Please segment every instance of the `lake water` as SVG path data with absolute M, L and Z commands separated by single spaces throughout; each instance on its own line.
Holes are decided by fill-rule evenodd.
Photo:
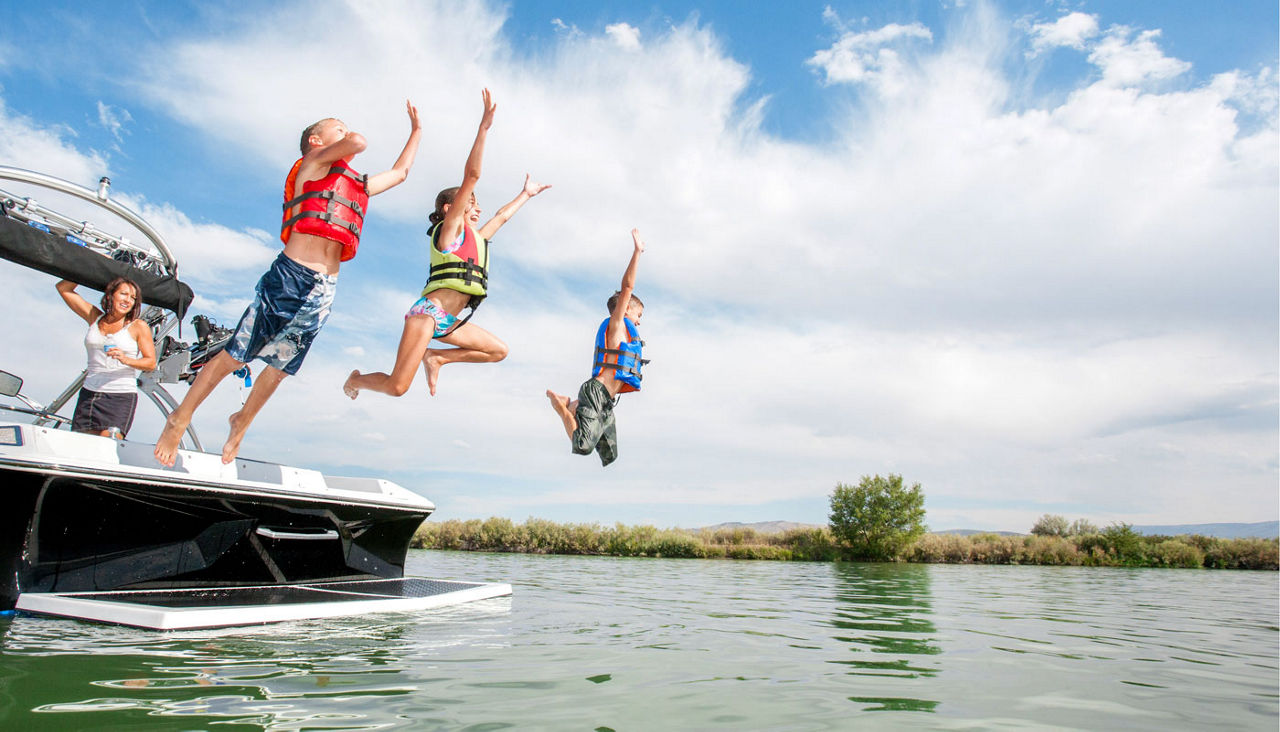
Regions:
M 412 551 L 408 573 L 438 578 L 511 582 L 514 596 L 436 611 L 211 631 L 163 633 L 23 615 L 0 616 L 0 729 L 472 729 L 663 730 L 982 729 L 1276 730 L 1280 720 L 1279 576 L 1274 572 L 926 565 L 828 564 L 560 557 Z

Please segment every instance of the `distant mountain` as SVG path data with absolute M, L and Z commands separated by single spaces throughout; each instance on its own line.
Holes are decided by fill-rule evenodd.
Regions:
M 785 521 L 769 521 L 752 523 L 728 522 L 696 529 L 710 531 L 740 529 L 750 529 L 762 534 L 779 533 L 798 528 L 820 528 L 825 525 L 800 523 Z
M 1018 532 L 981 530 L 969 529 L 949 529 L 947 530 L 938 530 L 930 532 L 936 534 L 946 534 L 964 536 L 969 536 L 977 534 L 992 534 L 1006 536 L 1013 536 L 1022 535 Z
M 1147 535 L 1165 535 L 1169 536 L 1186 535 L 1198 535 L 1222 538 L 1275 538 L 1280 535 L 1280 521 L 1265 521 L 1253 523 L 1220 523 L 1136 526 L 1131 527 L 1135 532 Z

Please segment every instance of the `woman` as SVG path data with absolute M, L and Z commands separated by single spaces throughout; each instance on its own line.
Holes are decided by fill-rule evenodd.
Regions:
M 90 324 L 84 342 L 88 358 L 85 378 L 74 412 L 72 426 L 73 431 L 124 438 L 132 424 L 137 402 L 136 384 L 138 372 L 153 370 L 157 365 L 151 329 L 139 316 L 142 307 L 140 287 L 129 279 L 118 277 L 107 285 L 99 307 L 91 304 L 76 292 L 77 283 L 64 279 L 55 286 L 70 309 Z
M 477 305 L 487 292 L 488 249 L 489 239 L 530 199 L 551 186 L 530 181 L 527 175 L 522 191 L 510 202 L 499 209 L 492 219 L 477 229 L 481 210 L 474 196 L 474 188 L 480 177 L 484 145 L 496 108 L 487 89 L 483 91 L 484 112 L 465 169 L 461 186 L 443 189 L 437 196 L 429 230 L 431 273 L 420 298 L 407 312 L 393 372 L 364 374 L 352 370 L 342 389 L 353 400 L 363 388 L 393 396 L 402 396 L 411 385 L 419 364 L 424 367 L 431 396 L 435 394 L 439 371 L 443 365 L 456 362 L 478 363 L 502 361 L 508 353 L 505 343 L 481 327 L 466 321 L 459 323 L 457 316 L 467 305 Z M 433 338 L 456 347 L 447 349 L 433 349 L 428 346 Z

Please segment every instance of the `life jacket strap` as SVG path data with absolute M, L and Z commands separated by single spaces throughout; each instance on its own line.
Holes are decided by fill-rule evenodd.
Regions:
M 617 363 L 603 360 L 601 356 L 607 354 L 616 354 L 621 355 L 622 352 L 612 349 L 597 348 L 594 367 L 607 368 L 634 375 L 639 380 L 644 379 L 639 368 L 627 365 L 621 365 Z M 640 366 L 646 364 L 650 361 L 646 359 L 640 361 Z
M 299 221 L 306 218 L 316 218 L 332 225 L 347 229 L 358 238 L 361 232 L 361 227 L 359 223 L 350 221 L 334 215 L 332 211 L 318 212 L 320 211 L 303 211 L 288 219 L 283 226 L 290 227 Z
M 625 353 L 631 353 L 615 349 L 600 348 L 596 348 L 597 355 L 602 354 L 622 355 Z M 640 359 L 640 363 L 643 365 L 650 363 L 650 359 Z M 635 356 L 630 356 L 633 361 Z M 639 342 L 643 345 L 643 341 Z
M 329 173 L 331 174 L 335 172 L 361 185 L 362 188 L 367 195 L 368 191 L 368 174 L 363 174 L 357 175 L 349 168 L 334 165 L 330 168 Z
M 482 288 L 487 289 L 487 270 L 471 261 L 463 261 L 459 262 L 447 262 L 431 266 L 428 282 L 454 279 L 458 279 L 468 284 L 478 283 Z
M 334 191 L 328 190 L 304 193 L 283 204 L 283 208 L 286 212 L 307 199 L 325 199 L 329 201 L 328 207 L 331 211 L 335 204 L 344 206 L 355 212 L 362 220 L 366 214 L 363 208 L 358 202 L 349 200 L 339 195 Z

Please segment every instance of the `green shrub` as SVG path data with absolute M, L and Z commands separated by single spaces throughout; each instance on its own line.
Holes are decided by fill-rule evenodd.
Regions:
M 1108 553 L 1115 557 L 1118 563 L 1125 565 L 1140 565 L 1144 560 L 1142 536 L 1132 530 L 1132 525 L 1122 522 L 1114 524 L 1103 530 L 1101 536 L 1105 542 Z
M 800 561 L 831 561 L 837 559 L 839 555 L 838 548 L 833 536 L 826 528 L 799 528 L 789 530 L 776 536 L 776 546 L 790 548 L 791 558 Z
M 924 495 L 918 483 L 905 489 L 901 475 L 890 474 L 888 478 L 864 476 L 856 487 L 839 483 L 830 497 L 831 512 L 829 517 L 832 534 L 844 543 L 852 557 L 884 560 L 894 558 L 926 532 L 923 522 L 925 516 Z
M 1147 550 L 1148 563 L 1154 566 L 1195 568 L 1204 566 L 1204 553 L 1195 546 L 1176 539 L 1167 539 L 1158 542 Z
M 972 541 L 967 537 L 950 534 L 926 534 L 921 537 L 910 547 L 905 556 L 907 561 L 926 563 L 968 563 L 972 561 Z
M 1260 569 L 1273 570 L 1280 569 L 1280 540 L 1255 538 L 1225 539 L 1195 535 L 1182 538 L 1204 553 L 1204 567 L 1223 569 Z
M 1019 563 L 1043 565 L 1057 565 L 1062 566 L 1083 564 L 1084 559 L 1076 545 L 1068 539 L 1061 536 L 1027 536 L 1024 541 L 1024 555 Z

